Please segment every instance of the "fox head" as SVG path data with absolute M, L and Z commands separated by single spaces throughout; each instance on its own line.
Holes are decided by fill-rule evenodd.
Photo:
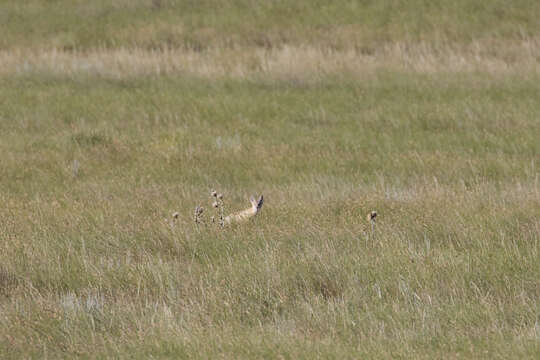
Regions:
M 257 200 L 253 197 L 250 197 L 250 201 L 252 205 L 252 209 L 256 211 L 257 212 L 260 210 L 263 204 L 263 195 L 261 195 Z

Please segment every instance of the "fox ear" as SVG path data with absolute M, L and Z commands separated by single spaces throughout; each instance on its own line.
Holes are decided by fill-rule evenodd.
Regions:
M 257 202 L 257 209 L 260 209 L 262 207 L 264 199 L 262 194 L 258 199 Z

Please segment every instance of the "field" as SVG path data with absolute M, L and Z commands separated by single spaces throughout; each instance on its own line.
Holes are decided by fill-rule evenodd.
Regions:
M 284 359 L 432 358 L 540 359 L 540 37 L 540 2 L 531 0 L 381 1 L 132 0 L 92 1 L 0 0 L 0 358 L 179 358 Z M 263 212 L 249 222 L 224 228 L 193 223 L 194 208 L 202 204 L 207 221 L 213 213 L 211 190 L 223 192 L 226 212 L 247 208 L 249 195 L 264 194 Z M 372 209 L 379 213 L 373 228 L 365 217 Z

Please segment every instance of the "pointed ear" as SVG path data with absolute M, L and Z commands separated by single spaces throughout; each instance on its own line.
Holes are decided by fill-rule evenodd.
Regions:
M 252 196 L 250 196 L 249 200 L 254 206 L 256 203 L 255 198 Z
M 260 209 L 262 207 L 264 199 L 262 194 L 258 199 L 257 202 L 257 209 Z

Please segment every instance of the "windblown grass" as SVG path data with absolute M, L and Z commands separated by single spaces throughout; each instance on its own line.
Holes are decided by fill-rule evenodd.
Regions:
M 353 1 L 307 7 L 307 2 L 223 2 L 223 16 L 218 16 L 211 0 L 189 8 L 190 1 L 2 2 L 0 11 L 2 18 L 22 17 L 22 22 L 6 21 L 0 56 L 0 261 L 0 350 L 3 358 L 343 358 L 536 358 L 540 355 L 539 176 L 540 91 L 538 23 L 531 20 L 537 2 L 455 2 L 451 5 L 419 2 L 396 2 L 400 19 L 385 25 L 381 17 L 355 25 L 354 15 L 385 15 L 389 1 L 356 6 Z M 249 195 L 264 193 L 265 205 L 251 223 L 226 228 L 194 226 L 194 206 L 208 200 L 212 188 L 225 192 L 228 212 L 245 207 Z M 339 46 L 341 37 L 315 39 L 319 34 L 343 32 L 343 28 L 323 24 L 354 23 L 349 35 L 366 37 L 355 45 Z M 205 26 L 213 29 L 203 48 L 181 45 Z M 153 29 L 173 32 L 172 24 L 190 29 L 170 42 L 157 38 Z M 247 29 L 267 29 L 272 46 L 252 40 Z M 62 27 L 72 36 L 73 49 L 54 42 Z M 148 39 L 137 32 L 116 32 L 126 24 L 148 29 Z M 20 33 L 33 21 L 43 21 L 42 33 Z M 282 15 L 301 9 L 310 15 L 286 22 Z M 374 232 L 365 217 L 374 209 L 378 214 Z M 425 10 L 419 19 L 414 15 L 421 4 Z M 418 32 L 401 33 L 417 23 Z M 280 29 L 291 37 L 279 39 Z M 177 221 L 167 221 L 176 210 Z

